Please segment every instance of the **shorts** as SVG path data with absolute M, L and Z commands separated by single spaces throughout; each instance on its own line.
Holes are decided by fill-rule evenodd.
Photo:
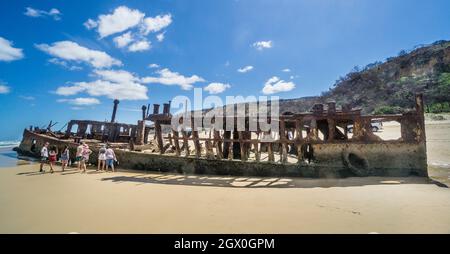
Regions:
M 84 158 L 82 156 L 76 156 L 75 161 L 79 162 Z
M 114 165 L 114 160 L 112 159 L 107 159 L 106 162 L 106 166 L 110 166 L 113 167 Z
M 48 157 L 41 157 L 41 160 L 39 160 L 43 163 L 48 162 Z

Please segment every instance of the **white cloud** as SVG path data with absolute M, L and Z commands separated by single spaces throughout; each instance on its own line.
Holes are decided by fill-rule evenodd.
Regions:
M 208 94 L 218 94 L 223 92 L 227 89 L 231 87 L 229 84 L 219 83 L 210 83 L 208 86 L 204 87 L 204 90 L 208 92 L 210 93 Z
M 159 42 L 162 42 L 165 38 L 165 32 L 158 34 L 156 37 Z
M 121 107 L 120 109 L 121 111 L 136 112 L 142 112 L 142 109 L 138 108 L 131 108 L 125 107 Z
M 237 70 L 237 71 L 241 73 L 245 73 L 250 71 L 254 69 L 254 67 L 252 66 L 246 66 L 244 67 Z
M 141 23 L 145 15 L 145 14 L 135 9 L 131 9 L 125 6 L 119 6 L 114 10 L 112 14 L 100 15 L 97 21 L 94 21 L 98 24 L 97 31 L 102 39 L 103 38 L 113 34 L 122 32 L 136 26 Z
M 64 96 L 68 96 L 77 94 L 86 90 L 84 87 L 78 86 L 61 86 L 63 87 L 58 87 L 56 91 L 55 92 L 56 94 Z
M 122 48 L 128 46 L 128 51 L 132 52 L 136 52 L 148 50 L 151 48 L 151 44 L 148 40 L 144 38 L 138 41 L 135 41 L 131 32 L 128 32 L 114 38 L 113 40 L 118 48 Z
M 128 47 L 128 51 L 132 52 L 136 52 L 148 50 L 151 48 L 151 42 L 145 37 L 150 33 L 154 33 L 159 32 L 156 36 L 156 40 L 162 42 L 165 38 L 165 32 L 160 32 L 160 31 L 169 26 L 172 22 L 172 18 L 171 14 L 160 15 L 153 17 L 145 17 L 146 14 L 136 9 L 131 9 L 125 6 L 118 6 L 112 13 L 108 14 L 99 15 L 96 20 L 88 19 L 84 24 L 85 27 L 90 30 L 95 28 L 101 39 L 117 33 L 127 32 L 119 36 L 116 36 L 113 40 L 116 46 L 120 48 Z
M 150 63 L 148 67 L 151 68 L 157 68 L 161 67 L 157 64 L 153 63 L 151 65 Z
M 88 19 L 87 21 L 83 23 L 84 26 L 89 30 L 90 30 L 97 27 L 98 25 L 99 24 L 95 21 L 91 19 Z
M 286 68 L 282 70 L 282 72 L 286 72 L 287 73 L 292 71 L 288 68 Z
M 268 48 L 272 48 L 273 44 L 272 46 L 272 41 L 268 40 L 270 41 L 259 41 L 252 44 L 252 46 L 258 50 L 262 50 Z
M 77 98 L 73 99 L 58 99 L 57 102 L 66 102 L 72 105 L 81 106 L 85 106 L 96 105 L 100 104 L 100 101 L 98 99 L 94 98 Z
M 79 66 L 71 65 L 65 61 L 57 58 L 52 58 L 48 60 L 48 62 L 62 67 L 69 70 L 74 71 L 82 70 L 83 68 Z
M 32 101 L 30 100 L 35 100 L 35 97 L 31 96 L 27 96 L 21 95 L 18 97 L 24 100 L 27 100 Z
M 139 41 L 134 43 L 129 46 L 128 50 L 131 52 L 136 52 L 149 50 L 151 47 L 151 46 L 150 42 L 144 39 L 144 40 Z
M 105 96 L 111 99 L 128 100 L 144 100 L 148 99 L 147 94 L 147 87 L 136 82 L 117 83 L 103 80 L 98 80 L 91 82 L 79 82 L 74 85 L 81 88 L 91 96 Z
M 61 15 L 61 13 L 58 9 L 52 8 L 49 12 L 50 15 Z
M 130 100 L 144 100 L 148 99 L 147 94 L 148 90 L 146 86 L 141 84 L 139 78 L 132 73 L 122 70 L 95 70 L 93 74 L 94 77 L 98 78 L 97 80 L 89 82 L 76 82 L 69 86 L 64 86 L 60 87 L 56 90 L 56 94 L 65 96 L 74 95 L 84 92 L 92 96 L 105 96 L 111 99 Z
M 0 61 L 11 61 L 18 60 L 24 57 L 23 52 L 22 54 L 22 49 L 18 48 L 14 48 L 12 45 L 14 44 L 10 41 L 9 41 L 2 37 L 0 37 Z
M 159 70 L 155 73 L 159 73 L 159 77 L 147 77 L 140 79 L 145 83 L 159 83 L 165 85 L 176 85 L 180 86 L 183 90 L 188 90 L 192 89 L 194 83 L 206 81 L 202 78 L 196 75 L 194 75 L 190 77 L 186 77 L 176 72 L 173 72 L 166 68 L 165 69 Z
M 142 31 L 145 36 L 151 32 L 158 32 L 163 29 L 169 26 L 172 22 L 172 18 L 171 14 L 167 14 L 163 16 L 159 15 L 155 17 L 149 17 L 144 19 L 143 24 Z
M 285 92 L 293 90 L 295 88 L 295 84 L 292 82 L 287 82 L 283 80 L 281 80 L 277 77 L 275 76 L 266 81 L 266 82 L 262 90 L 263 94 L 272 94 L 280 92 Z
M 25 12 L 24 15 L 35 18 L 40 17 L 50 16 L 51 17 L 55 20 L 60 20 L 61 18 L 60 19 L 61 12 L 57 9 L 53 8 L 48 11 L 40 10 L 29 7 L 27 7 Z
M 8 86 L 4 85 L 1 85 L 0 83 L 0 94 L 8 94 L 10 92 L 10 88 Z
M 94 74 L 100 77 L 104 80 L 105 80 L 118 83 L 125 83 L 134 82 L 139 80 L 140 79 L 128 71 L 120 70 L 96 70 L 95 69 Z
M 114 66 L 120 66 L 123 64 L 118 60 L 101 51 L 93 50 L 84 47 L 74 42 L 70 41 L 60 41 L 52 44 L 53 45 L 42 44 L 36 45 L 37 48 L 53 56 L 69 61 L 81 62 L 85 62 L 91 65 L 96 68 L 102 68 Z
M 117 47 L 122 48 L 130 44 L 133 40 L 131 33 L 132 32 L 128 32 L 123 34 L 119 36 L 118 36 L 113 39 Z
M 42 16 L 41 12 L 43 12 L 29 7 L 27 7 L 25 12 L 24 15 L 31 17 L 40 17 Z

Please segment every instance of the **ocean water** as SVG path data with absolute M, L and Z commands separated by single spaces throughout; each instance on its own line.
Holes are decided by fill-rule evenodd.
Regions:
M 13 149 L 15 147 L 19 145 L 20 141 L 0 141 L 0 167 L 10 167 L 18 165 L 18 163 L 23 162 L 23 158 L 19 158 L 17 154 Z
M 13 148 L 17 146 L 19 146 L 20 142 L 21 141 L 18 140 L 14 141 L 0 141 L 0 148 Z

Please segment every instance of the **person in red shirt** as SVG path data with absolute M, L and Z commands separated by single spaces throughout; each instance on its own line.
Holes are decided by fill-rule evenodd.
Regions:
M 50 172 L 52 173 L 54 172 L 53 168 L 53 164 L 54 166 L 57 160 L 57 157 L 58 151 L 56 146 L 52 146 L 49 153 L 49 158 Z

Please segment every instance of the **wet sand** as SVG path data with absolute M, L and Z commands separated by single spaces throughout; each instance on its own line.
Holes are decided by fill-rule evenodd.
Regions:
M 450 189 L 445 186 L 448 182 L 450 170 L 444 164 L 450 162 L 450 124 L 427 125 L 429 162 L 434 160 L 442 164 L 430 168 L 430 175 L 436 180 L 415 177 L 401 178 L 370 177 L 366 178 L 322 179 L 196 176 L 143 172 L 97 173 L 91 170 L 88 174 L 81 174 L 72 169 L 63 174 L 58 167 L 56 174 L 37 174 L 37 165 L 25 165 L 8 168 L 0 168 L 0 233 L 230 233 L 445 233 L 450 233 Z M 389 135 L 396 127 L 385 126 L 384 134 Z

